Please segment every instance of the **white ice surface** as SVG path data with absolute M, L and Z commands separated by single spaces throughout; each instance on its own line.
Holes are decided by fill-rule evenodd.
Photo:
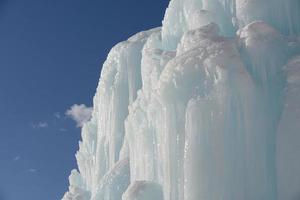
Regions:
M 95 96 L 92 119 L 82 127 L 82 137 L 76 157 L 79 171 L 72 171 L 70 178 L 70 188 L 62 200 L 238 200 L 297 200 L 300 196 L 300 104 L 300 11 L 300 1 L 293 0 L 171 0 L 163 21 L 162 27 L 139 33 L 125 41 L 118 44 L 111 50 L 103 66 L 97 91 Z

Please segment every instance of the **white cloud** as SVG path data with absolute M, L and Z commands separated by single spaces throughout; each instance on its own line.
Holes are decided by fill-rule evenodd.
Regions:
M 37 171 L 37 169 L 31 168 L 32 169 L 28 169 L 28 172 L 32 173 L 36 173 Z
M 13 159 L 14 162 L 18 161 L 18 159 L 19 161 L 21 157 L 19 156 L 15 156 Z
M 67 132 L 67 129 L 63 128 L 60 128 L 59 131 L 63 132 Z
M 44 128 L 48 127 L 48 123 L 46 122 L 39 122 L 37 123 L 33 123 L 31 124 L 32 128 L 36 128 L 34 129 L 40 128 Z
M 55 112 L 57 113 L 54 113 L 54 117 L 58 119 L 62 118 L 61 117 L 60 113 L 59 112 Z
M 82 127 L 85 122 L 89 121 L 90 117 L 91 119 L 92 109 L 94 108 L 90 107 L 85 106 L 87 105 L 82 104 L 78 105 L 79 104 L 74 104 L 71 108 L 67 110 L 65 114 L 76 122 L 76 126 L 78 127 Z

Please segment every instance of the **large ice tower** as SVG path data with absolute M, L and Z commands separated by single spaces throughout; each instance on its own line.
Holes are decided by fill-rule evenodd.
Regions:
M 69 191 L 64 195 L 63 200 L 300 200 L 300 0 L 171 0 L 162 23 L 162 27 L 139 33 L 113 47 L 104 63 L 97 91 L 94 100 L 94 107 L 92 119 L 82 127 L 82 137 L 76 157 L 79 171 L 73 170 L 71 174 Z

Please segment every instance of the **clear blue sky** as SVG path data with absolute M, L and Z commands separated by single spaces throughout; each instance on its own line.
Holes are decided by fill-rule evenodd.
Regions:
M 0 139 L 0 200 L 59 200 L 67 189 L 68 184 L 67 179 L 71 169 L 76 167 L 74 155 L 78 147 L 78 142 L 80 138 L 80 131 L 70 119 L 64 117 L 64 113 L 71 105 L 83 103 L 91 107 L 102 64 L 108 52 L 112 46 L 139 31 L 160 26 L 168 0 L 64 0 L 0 0 Z M 46 127 L 33 127 L 44 123 L 48 123 Z M 59 113 L 61 117 L 57 118 L 55 114 Z

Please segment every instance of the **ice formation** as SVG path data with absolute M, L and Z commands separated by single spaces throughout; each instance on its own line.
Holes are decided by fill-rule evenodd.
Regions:
M 113 47 L 104 64 L 94 101 L 93 118 L 82 127 L 82 137 L 76 157 L 79 171 L 73 170 L 69 178 L 71 187 L 62 200 L 298 200 L 300 196 L 300 25 L 300 0 L 171 0 L 162 23 L 162 27 L 139 33 Z

